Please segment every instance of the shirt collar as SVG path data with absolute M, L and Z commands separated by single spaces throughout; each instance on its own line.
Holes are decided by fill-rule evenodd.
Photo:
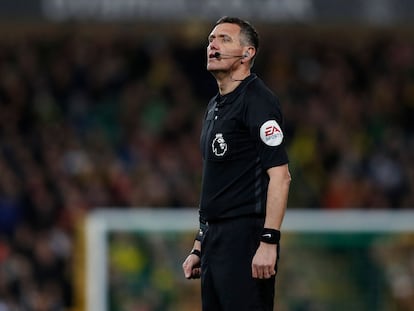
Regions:
M 241 82 L 236 88 L 236 89 L 229 93 L 225 95 L 220 95 L 220 93 L 218 93 L 215 97 L 215 101 L 216 101 L 218 105 L 223 105 L 232 103 L 234 100 L 250 82 L 256 79 L 257 75 L 253 73 L 252 73 L 242 81 Z

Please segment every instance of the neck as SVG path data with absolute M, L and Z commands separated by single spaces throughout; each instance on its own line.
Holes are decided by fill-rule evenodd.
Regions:
M 241 74 L 232 74 L 232 73 L 224 75 L 220 75 L 219 73 L 214 74 L 218 86 L 219 92 L 221 95 L 225 95 L 232 92 L 233 91 L 240 85 L 242 81 L 250 75 L 250 71 L 248 71 Z

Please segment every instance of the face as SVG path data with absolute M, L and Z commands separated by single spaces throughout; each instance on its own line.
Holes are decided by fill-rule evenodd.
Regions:
M 240 44 L 240 28 L 238 25 L 229 23 L 224 23 L 218 25 L 213 29 L 208 38 L 209 43 L 207 49 L 207 70 L 212 71 L 224 71 L 230 69 L 237 59 L 238 58 L 232 57 L 225 57 L 224 55 L 243 55 L 243 48 Z M 222 53 L 223 57 L 219 58 L 213 57 L 216 52 Z

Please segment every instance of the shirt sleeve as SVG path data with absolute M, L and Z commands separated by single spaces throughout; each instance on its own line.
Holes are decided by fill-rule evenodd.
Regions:
M 283 165 L 289 162 L 285 147 L 284 122 L 279 100 L 270 90 L 263 86 L 259 85 L 256 89 L 246 92 L 245 101 L 246 108 L 245 119 L 251 136 L 255 143 L 263 168 L 267 170 L 272 167 Z

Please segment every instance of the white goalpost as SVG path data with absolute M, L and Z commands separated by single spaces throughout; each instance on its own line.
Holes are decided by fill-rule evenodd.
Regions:
M 137 232 L 162 232 L 166 231 L 185 232 L 195 232 L 197 223 L 198 215 L 196 210 L 192 209 L 168 209 L 146 208 L 136 208 L 132 209 L 99 209 L 95 210 L 87 217 L 86 224 L 86 287 L 87 291 L 86 296 L 87 311 L 93 311 L 100 310 L 105 311 L 109 310 L 107 305 L 108 287 L 108 245 L 107 236 L 108 232 L 118 231 Z

